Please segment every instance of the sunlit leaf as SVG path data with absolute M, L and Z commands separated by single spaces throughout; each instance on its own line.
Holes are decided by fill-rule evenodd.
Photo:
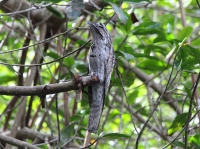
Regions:
M 78 123 L 81 119 L 83 117 L 90 112 L 88 111 L 90 110 L 82 110 L 78 112 L 74 115 L 69 118 L 70 122 L 73 122 L 78 121 Z
M 60 12 L 59 10 L 54 7 L 50 6 L 49 6 L 47 7 L 46 7 L 48 11 L 49 11 L 55 16 L 58 18 L 62 19 L 65 18 L 65 15 Z
M 74 59 L 71 57 L 69 56 L 65 58 L 64 61 L 65 65 L 69 67 L 72 67 L 74 64 Z
M 139 58 L 140 57 L 152 59 L 156 60 L 160 60 L 158 58 L 154 56 L 150 56 L 149 54 L 137 53 L 133 53 L 133 56 Z
M 159 34 L 164 36 L 164 32 L 161 27 L 159 22 L 155 22 L 148 21 L 141 23 L 141 24 L 134 28 L 135 29 L 131 32 L 135 35 L 142 35 L 155 34 Z
M 74 115 L 70 117 L 69 120 L 70 122 L 79 121 L 80 120 L 82 116 L 80 115 Z
M 193 28 L 189 26 L 186 27 L 179 31 L 177 36 L 179 40 L 183 40 L 185 38 L 189 37 L 191 34 L 193 30 Z
M 183 46 L 182 49 L 188 52 L 187 54 L 193 56 L 196 60 L 196 62 L 197 60 L 199 64 L 200 62 L 200 56 L 199 58 L 200 52 L 198 48 L 195 48 L 189 45 L 185 45 L 187 46 Z
M 46 56 L 52 57 L 50 58 L 57 59 L 61 57 L 57 54 L 58 53 L 53 52 L 49 52 L 44 54 Z
M 151 2 L 151 0 L 123 0 L 126 1 L 130 2 L 139 3 L 145 1 L 147 2 Z
M 121 8 L 120 8 L 114 4 L 110 2 L 108 3 L 111 5 L 115 12 L 118 16 L 121 22 L 124 24 L 127 22 L 128 18 L 124 13 Z
M 76 123 L 73 123 L 67 126 L 61 131 L 60 140 L 59 147 L 61 147 L 68 143 L 68 142 L 72 137 L 74 134 L 74 127 Z
M 191 144 L 195 146 L 196 148 L 200 148 L 200 135 L 198 134 L 196 134 L 190 138 L 190 140 Z
M 135 90 L 129 95 L 128 96 L 129 105 L 130 103 L 131 105 L 134 104 L 135 101 L 138 96 L 139 91 L 137 90 Z
M 120 111 L 119 111 L 115 109 L 116 110 L 112 110 L 114 111 L 110 114 L 109 113 L 108 120 L 112 120 L 118 115 L 120 115 Z
M 199 46 L 200 40 L 200 38 L 198 38 L 194 40 L 190 43 L 192 44 L 190 45 Z
M 150 59 L 145 59 L 147 60 L 144 60 L 138 64 L 138 68 L 139 67 L 143 69 L 157 71 L 165 70 L 163 69 L 166 67 L 166 63 L 162 62 L 162 61 Z
M 168 130 L 168 135 L 172 135 L 178 131 L 182 129 L 182 128 L 186 123 L 188 119 L 188 113 L 184 113 L 180 114 L 176 116 Z

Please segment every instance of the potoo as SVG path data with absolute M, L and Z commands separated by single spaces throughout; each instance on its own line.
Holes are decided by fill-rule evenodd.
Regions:
M 113 68 L 115 59 L 114 55 L 114 51 L 112 45 L 111 37 L 108 31 L 104 25 L 103 23 L 95 23 L 89 22 L 90 31 L 92 35 L 92 44 L 90 48 L 88 56 L 89 68 L 89 75 L 98 77 L 99 81 L 93 85 L 89 86 L 89 95 L 90 113 L 88 127 L 88 131 L 93 133 L 97 133 L 98 128 L 104 105 L 105 98 L 109 87 L 111 75 Z

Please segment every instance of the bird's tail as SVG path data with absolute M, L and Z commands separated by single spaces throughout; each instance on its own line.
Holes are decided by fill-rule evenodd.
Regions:
M 90 109 L 89 121 L 88 126 L 88 131 L 92 133 L 97 133 L 99 124 L 100 122 L 102 111 L 102 106 L 91 106 Z
M 89 91 L 88 89 L 90 96 L 89 94 L 90 111 L 88 127 L 88 131 L 92 133 L 97 133 L 103 109 L 105 97 L 105 84 L 103 83 L 97 83 L 89 87 Z

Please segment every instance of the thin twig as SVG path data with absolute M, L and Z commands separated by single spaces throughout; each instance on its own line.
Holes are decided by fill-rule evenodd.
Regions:
M 47 3 L 49 4 L 43 5 L 41 7 L 41 5 L 37 7 L 33 7 L 23 10 L 13 12 L 1 14 L 0 15 L 1 16 L 14 15 L 26 12 L 33 11 L 31 10 L 36 10 L 40 9 L 45 8 L 52 5 L 52 3 Z
M 84 138 L 84 143 L 83 147 L 89 146 L 88 145 L 90 141 L 90 139 L 91 133 L 88 131 L 86 131 L 85 140 Z
M 170 145 L 176 140 L 177 140 L 178 137 L 182 134 L 186 127 L 186 126 L 187 125 L 183 126 L 182 130 L 176 135 L 177 136 L 162 148 L 163 149 L 164 149 L 168 147 Z M 194 115 L 195 116 L 191 116 L 193 117 L 189 120 L 189 122 L 193 120 L 199 112 L 199 109 Z
M 26 65 L 16 64 L 12 64 L 0 62 L 0 64 L 8 66 L 12 66 L 27 67 L 40 66 L 50 64 L 58 61 L 64 59 L 64 58 L 69 56 L 77 52 L 78 51 L 83 49 L 90 41 L 89 39 L 87 42 L 76 50 L 71 52 L 68 54 L 59 58 L 49 62 L 38 64 L 32 64 Z
M 126 100 L 128 107 L 129 112 L 130 112 L 132 123 L 136 132 L 139 133 L 137 130 L 136 126 L 134 122 L 133 115 L 131 114 L 131 110 L 127 95 L 126 96 L 126 92 L 124 88 L 124 84 L 120 73 L 118 69 L 116 70 L 117 72 L 117 74 L 120 80 L 122 86 L 122 90 Z M 118 64 L 116 62 L 116 68 L 118 68 Z M 123 99 L 122 101 L 122 107 L 123 105 Z
M 0 134 L 0 140 L 3 142 L 5 142 L 15 146 L 24 148 L 35 149 L 39 149 L 39 148 L 33 145 L 27 143 L 23 141 L 21 141 L 17 139 L 13 138 L 9 136 L 7 136 Z
M 192 108 L 193 102 L 195 95 L 196 90 L 200 79 L 200 71 L 197 78 L 197 79 L 195 83 L 194 89 L 193 90 L 192 95 L 190 99 L 190 103 L 189 107 L 188 116 L 187 122 L 185 128 L 185 139 L 184 144 L 185 142 L 185 147 L 183 148 L 187 149 L 188 136 L 188 132 L 189 124 L 192 113 Z
M 50 38 L 45 39 L 45 40 L 40 41 L 34 44 L 28 46 L 24 46 L 24 47 L 12 50 L 1 52 L 0 53 L 1 54 L 9 53 L 21 50 L 24 50 L 28 48 L 29 47 L 33 47 L 33 46 L 47 42 L 49 42 L 51 40 L 60 36 L 68 33 L 72 31 L 73 30 L 86 30 L 89 28 L 79 27 L 74 27 L 76 28 L 72 28 L 68 30 L 63 32 L 50 37 Z
M 135 146 L 135 149 L 138 149 L 139 141 L 146 126 L 149 121 L 156 110 L 158 106 L 160 103 L 162 97 L 164 97 L 162 96 L 166 94 L 168 88 L 171 81 L 170 82 L 174 68 L 173 66 L 175 65 L 175 61 L 178 54 L 182 46 L 181 45 L 178 49 L 178 50 L 174 58 L 173 64 L 172 66 L 172 70 L 169 76 L 169 78 L 167 82 L 166 88 L 165 89 L 159 97 L 158 96 L 157 103 L 155 105 L 153 110 L 144 124 L 139 134 L 138 135 Z

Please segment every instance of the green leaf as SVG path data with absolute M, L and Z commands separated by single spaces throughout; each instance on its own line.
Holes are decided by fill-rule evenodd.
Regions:
M 184 40 L 182 39 L 189 37 L 191 34 L 193 30 L 193 28 L 189 26 L 186 26 L 186 27 L 182 29 L 182 30 L 178 32 L 177 38 L 180 40 Z
M 86 44 L 86 45 L 84 46 L 89 48 L 91 45 L 91 43 L 87 43 L 87 45 L 86 42 L 82 40 L 78 40 L 77 39 L 76 44 L 82 45 Z
M 184 126 L 188 119 L 188 113 L 183 113 L 181 114 L 180 114 L 176 116 L 168 130 L 168 135 L 172 135 L 176 132 L 180 130 L 182 130 L 180 129 Z
M 174 145 L 178 147 L 184 148 L 184 143 L 180 141 L 177 141 L 177 140 L 173 142 L 173 146 Z
M 198 46 L 199 46 L 200 40 L 200 38 L 196 38 L 198 39 L 193 40 L 191 44 L 191 45 Z
M 1 81 L 1 85 L 5 84 L 3 83 L 8 83 L 9 82 L 17 79 L 17 77 L 15 76 L 10 75 L 12 76 L 10 76 L 6 74 L 7 75 L 0 75 Z M 11 74 L 12 74 L 12 73 L 11 72 Z
M 162 35 L 158 35 L 153 41 L 153 43 L 162 42 L 166 42 L 166 37 Z
M 199 49 L 195 48 L 192 47 L 192 46 L 186 45 L 188 46 L 183 46 L 182 49 L 188 52 L 187 55 L 193 56 L 198 62 L 199 64 L 200 62 L 200 56 L 199 58 L 200 53 Z
M 200 59 L 199 55 L 200 55 L 199 49 L 194 48 L 188 45 L 184 46 L 182 46 L 177 58 L 176 63 L 180 65 L 181 62 L 181 68 L 182 70 L 193 71 L 194 73 L 195 69 L 199 68 L 198 66 L 200 63 Z
M 116 116 L 120 115 L 120 111 L 116 109 L 114 109 L 113 112 L 108 115 L 108 121 L 113 121 L 113 120 Z
M 123 24 L 127 24 L 126 23 L 128 19 L 128 18 L 124 13 L 121 8 L 120 8 L 114 4 L 110 2 L 108 3 L 111 5 L 115 12 L 118 16 L 120 20 Z
M 58 53 L 53 52 L 49 52 L 44 54 L 46 56 L 52 57 L 50 58 L 57 59 L 61 57 L 57 54 Z
M 128 53 L 121 51 L 119 51 L 124 57 L 126 60 L 134 59 L 134 56 Z
M 190 58 L 187 59 L 182 62 L 181 63 L 181 69 L 185 71 L 185 70 L 188 71 L 194 72 L 195 66 L 195 65 L 199 63 L 196 61 L 196 59 L 190 57 Z
M 66 7 L 65 12 L 68 18 L 68 19 L 73 20 L 74 20 L 80 16 L 81 14 L 82 9 L 85 7 L 85 3 L 84 5 L 83 0 L 77 0 L 75 1 L 70 1 Z
M 75 68 L 80 72 L 77 73 L 86 73 L 88 70 L 88 66 L 85 64 L 76 64 Z
M 161 26 L 160 28 L 160 23 L 158 22 L 147 21 L 142 23 L 136 27 L 135 28 L 132 32 L 134 35 L 143 35 L 152 34 L 156 34 L 160 35 L 159 34 L 163 36 L 165 36 L 164 34 L 164 30 L 162 30 Z
M 56 17 L 60 19 L 66 18 L 64 17 L 66 16 L 59 11 L 59 10 L 54 7 L 50 6 L 49 6 L 47 7 L 46 7 L 48 11 L 49 11 Z
M 138 64 L 138 68 L 139 67 L 143 69 L 155 71 L 159 71 L 163 70 L 166 66 L 166 63 L 158 60 L 151 59 L 147 59 L 143 61 Z
M 136 90 L 135 90 L 129 95 L 128 96 L 128 100 L 130 105 L 131 105 L 135 103 L 135 99 L 137 99 L 139 92 L 137 88 Z
M 137 3 L 143 2 L 141 1 L 151 2 L 151 0 L 123 0 L 125 1 Z
M 70 117 L 69 120 L 71 122 L 79 121 L 82 117 L 81 115 L 74 115 Z
M 190 141 L 192 145 L 193 145 L 197 148 L 200 148 L 200 134 L 195 134 L 195 135 L 191 137 Z
M 125 134 L 115 133 L 106 133 L 108 134 L 104 134 L 99 137 L 107 138 L 118 139 L 123 138 L 127 138 L 125 139 L 130 138 L 130 136 Z
M 47 144 L 42 144 L 37 146 L 40 148 L 43 149 L 49 149 L 49 145 Z
M 74 59 L 71 57 L 69 56 L 64 59 L 64 64 L 69 67 L 72 67 L 74 64 Z
M 154 60 L 160 60 L 158 58 L 154 56 L 150 56 L 149 54 L 137 53 L 133 53 L 133 56 L 138 58 L 142 57 L 145 58 L 143 57 Z
M 72 137 L 74 133 L 74 127 L 76 123 L 73 123 L 71 124 L 66 127 L 61 131 L 60 140 L 59 147 L 61 147 L 68 143 L 68 142 Z
M 0 32 L 0 41 L 3 40 L 6 34 L 6 32 Z
M 69 118 L 70 122 L 77 121 L 79 122 L 85 115 L 89 113 L 89 111 L 87 110 L 82 110 L 80 111 L 74 115 Z

